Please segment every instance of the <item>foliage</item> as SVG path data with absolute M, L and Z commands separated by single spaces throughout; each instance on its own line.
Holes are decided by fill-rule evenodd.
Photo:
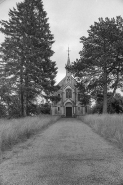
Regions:
M 9 11 L 9 21 L 2 20 L 0 23 L 1 24 L 0 31 L 5 35 L 5 39 L 1 46 L 0 50 L 1 54 L 1 60 L 0 65 L 1 75 L 5 80 L 9 79 L 10 85 L 7 92 L 11 90 L 13 94 L 18 95 L 21 115 L 22 117 L 25 113 L 28 115 L 33 111 L 29 108 L 35 99 L 42 91 L 47 94 L 51 91 L 55 91 L 55 79 L 57 72 L 56 62 L 51 61 L 50 57 L 54 54 L 53 50 L 51 48 L 54 42 L 54 38 L 51 33 L 49 25 L 46 11 L 44 11 L 43 4 L 42 0 L 24 0 L 23 2 L 17 3 L 17 7 Z M 9 94 L 10 97 L 11 92 Z
M 8 116 L 9 120 L 11 118 L 17 118 L 21 117 L 21 109 L 19 99 L 17 95 L 11 95 L 10 97 L 10 101 L 8 106 L 8 110 L 7 114 L 8 112 Z
M 50 95 L 50 100 L 56 104 L 61 100 L 61 99 L 62 98 L 57 95 L 52 95 L 51 97 Z
M 104 21 L 103 18 L 99 18 L 99 22 L 95 22 L 94 25 L 90 25 L 90 30 L 88 30 L 88 36 L 86 37 L 81 37 L 79 41 L 83 44 L 83 48 L 80 52 L 80 59 L 75 61 L 68 69 L 73 73 L 77 80 L 79 84 L 83 83 L 86 88 L 87 92 L 92 98 L 96 99 L 97 95 L 99 94 L 103 94 L 103 113 L 107 113 L 107 104 L 108 102 L 107 93 L 112 90 L 112 96 L 109 98 L 113 98 L 114 95 L 116 91 L 116 89 L 122 87 L 123 83 L 123 20 L 120 16 L 112 19 L 107 18 L 106 17 Z
M 6 106 L 1 103 L 0 104 L 0 118 L 3 118 L 7 116 L 7 113 Z
M 121 94 L 116 94 L 115 97 L 114 97 L 109 105 L 109 112 L 112 113 L 117 113 L 118 114 L 123 113 L 123 96 L 119 95 Z
M 108 105 L 107 109 L 108 113 L 112 113 L 111 114 L 115 113 L 120 114 L 118 113 L 123 113 L 123 96 L 122 96 L 118 93 L 114 94 L 116 95 L 110 100 L 112 101 L 108 101 Z M 94 107 L 92 109 L 92 113 L 102 113 L 103 109 L 103 95 L 99 94 L 97 97 L 96 103 Z M 109 93 L 108 93 L 108 99 L 110 99 L 110 96 L 113 94 Z
M 87 89 L 83 82 L 79 83 L 77 83 L 76 86 L 78 89 L 80 93 L 79 94 L 79 100 L 82 106 L 83 104 L 85 107 L 91 103 L 91 96 L 87 93 Z
M 2 113 L 2 111 L 4 112 L 3 117 L 13 118 L 11 117 L 19 117 L 21 116 L 20 112 L 21 112 L 19 99 L 18 95 L 15 95 L 11 92 L 13 92 L 13 89 L 11 85 L 9 85 L 11 84 L 6 81 L 8 80 L 4 81 L 4 84 L 1 83 L 0 94 L 1 103 L 2 107 L 1 108 L 3 107 L 3 110 L 1 110 Z
M 40 107 L 40 113 L 46 114 L 50 114 L 51 107 L 50 106 L 48 103 L 44 103 L 46 104 L 42 104 Z
M 52 87 L 47 91 L 45 91 L 45 95 L 42 96 L 46 99 L 47 102 L 53 101 L 51 102 L 56 102 L 56 103 L 60 101 L 61 98 L 60 97 L 56 95 L 57 94 L 53 92 L 57 92 L 60 88 L 60 86 L 58 85 L 54 85 L 56 86 Z

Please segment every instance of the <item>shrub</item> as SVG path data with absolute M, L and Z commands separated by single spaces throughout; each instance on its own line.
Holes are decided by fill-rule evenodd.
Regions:
M 40 108 L 40 112 L 44 114 L 50 114 L 50 112 L 51 108 L 49 104 L 45 103 L 47 104 L 42 104 Z

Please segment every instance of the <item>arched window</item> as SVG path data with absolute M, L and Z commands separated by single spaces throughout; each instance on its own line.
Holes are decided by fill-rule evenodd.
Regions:
M 71 89 L 67 89 L 66 92 L 66 98 L 72 98 L 72 90 Z

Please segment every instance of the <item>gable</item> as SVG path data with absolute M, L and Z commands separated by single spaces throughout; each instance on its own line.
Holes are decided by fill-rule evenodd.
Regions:
M 58 84 L 61 88 L 62 86 L 62 90 L 63 89 L 67 87 L 69 85 L 72 89 L 75 88 L 76 82 L 76 80 L 71 76 L 65 76 Z

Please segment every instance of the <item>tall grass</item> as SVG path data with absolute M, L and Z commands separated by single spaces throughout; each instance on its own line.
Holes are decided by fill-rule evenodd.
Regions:
M 28 117 L 19 119 L 5 120 L 0 119 L 0 152 L 2 152 L 11 148 L 16 144 L 23 141 L 28 139 L 29 138 L 33 135 L 39 132 L 43 129 L 50 125 L 51 124 L 57 121 L 59 118 L 58 116 L 42 115 L 35 117 Z
M 106 139 L 117 144 L 117 146 L 123 149 L 123 115 L 119 115 L 113 114 L 115 115 L 110 115 L 106 114 L 108 115 L 87 115 L 83 117 L 80 117 L 80 118 L 83 122 L 87 124 L 97 133 L 102 136 Z

